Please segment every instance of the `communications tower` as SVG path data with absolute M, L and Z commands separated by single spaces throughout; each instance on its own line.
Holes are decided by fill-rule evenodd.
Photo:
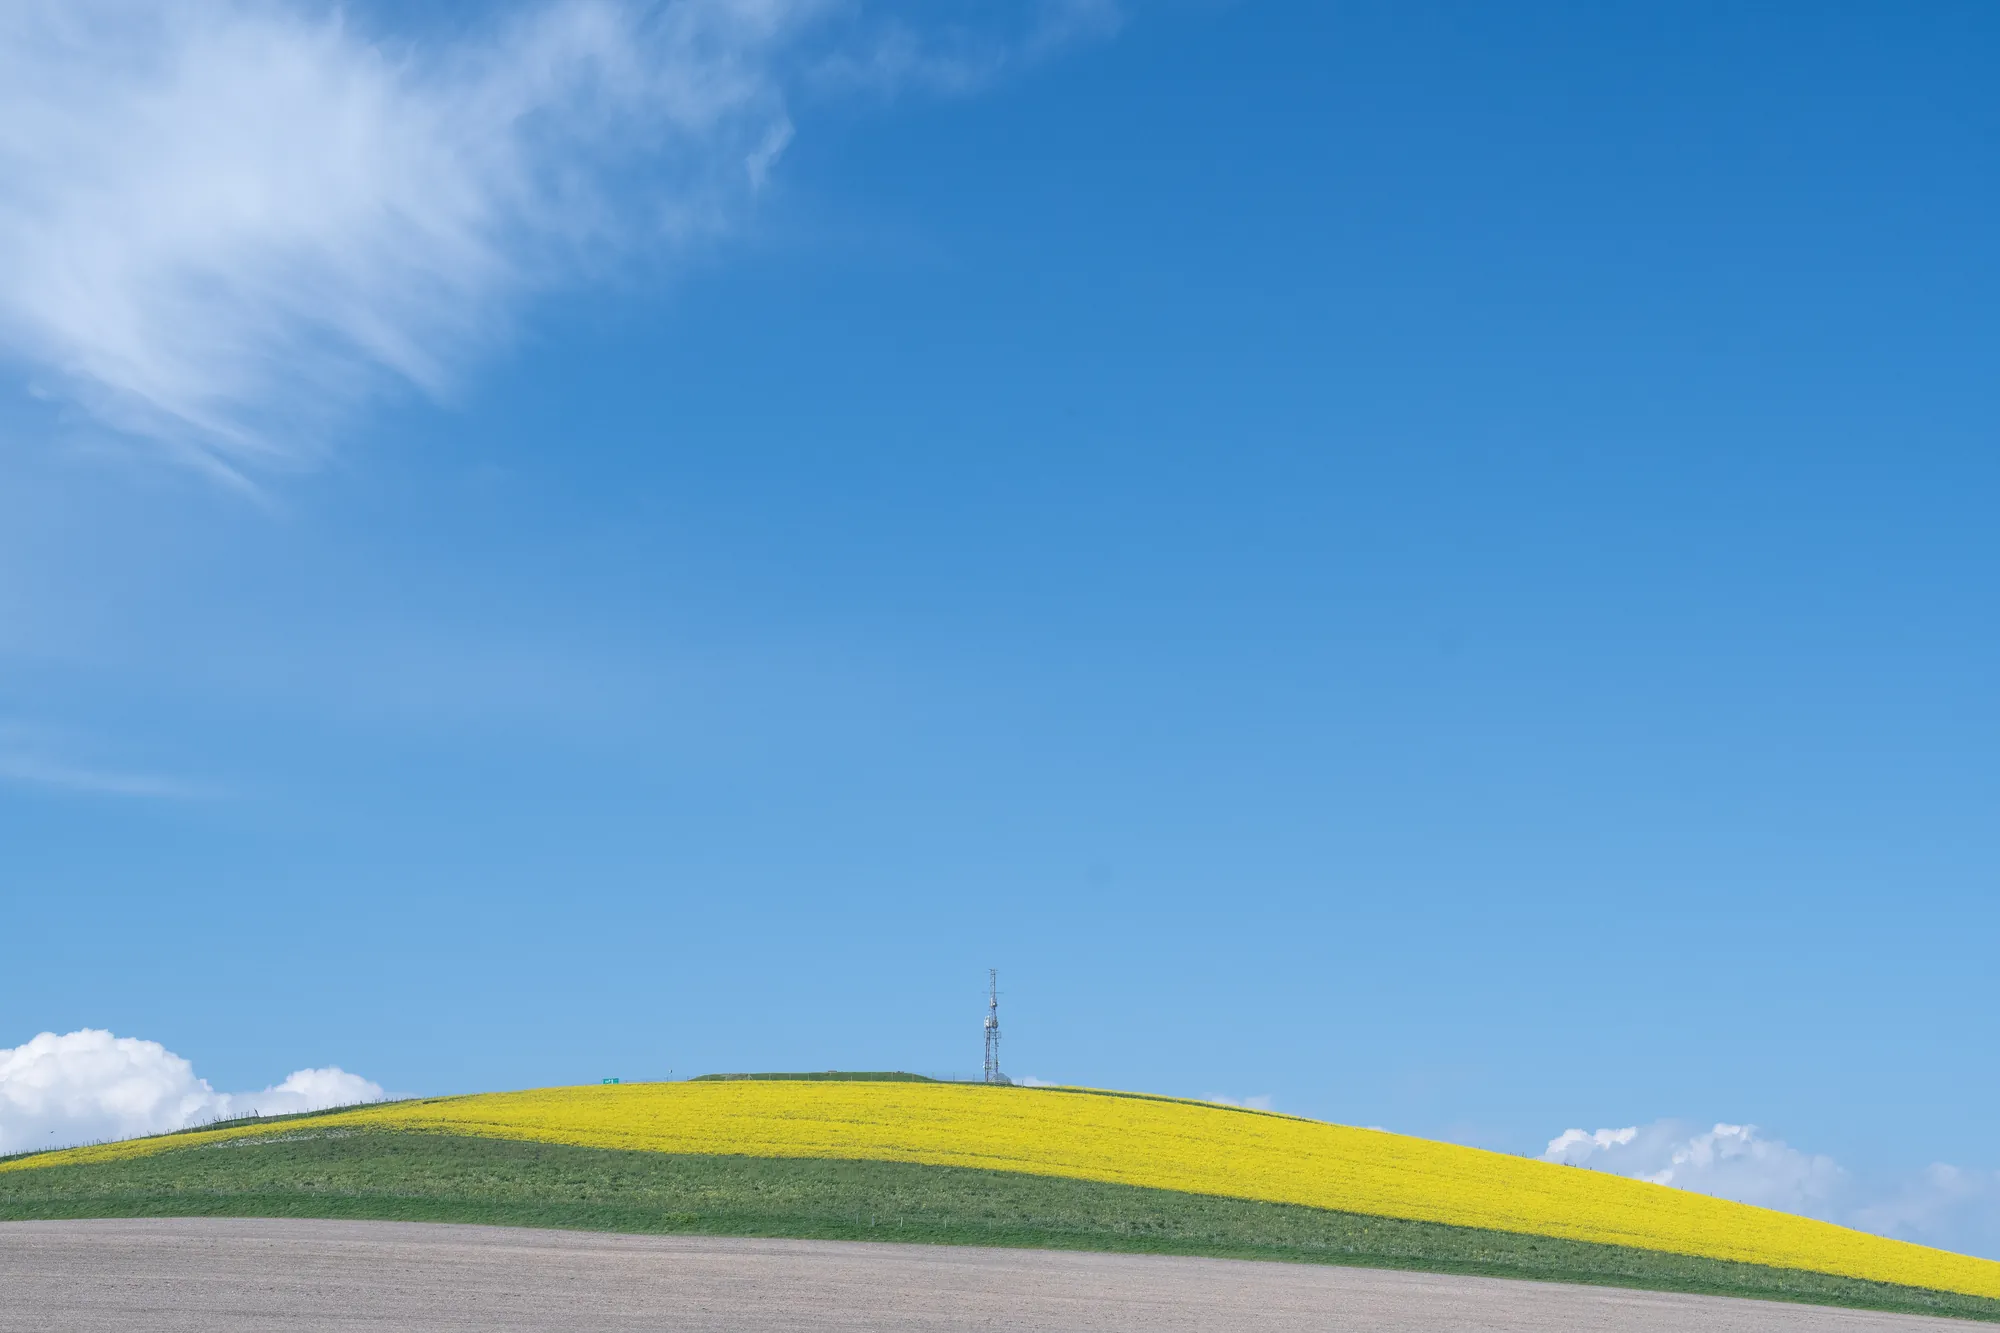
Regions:
M 1000 1030 L 997 1015 L 997 969 L 989 969 L 989 1003 L 984 1025 L 985 1037 L 984 1082 L 991 1084 L 1007 1084 L 1011 1082 L 1000 1070 L 999 1059 Z

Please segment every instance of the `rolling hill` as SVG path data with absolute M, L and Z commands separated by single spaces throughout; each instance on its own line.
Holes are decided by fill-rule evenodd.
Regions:
M 750 1077 L 555 1089 L 406 1101 L 37 1154 L 0 1162 L 0 1218 L 199 1215 L 405 1218 L 635 1231 L 898 1240 L 1221 1255 L 1493 1274 L 1959 1315 L 2000 1321 L 2000 1265 L 1648 1183 L 1452 1145 L 1273 1114 L 1136 1094 L 818 1075 L 809 1080 Z

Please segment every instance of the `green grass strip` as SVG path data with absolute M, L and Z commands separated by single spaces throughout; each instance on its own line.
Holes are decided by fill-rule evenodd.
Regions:
M 870 1240 L 1232 1257 L 1470 1274 L 1733 1296 L 2000 1321 L 2000 1301 L 1810 1273 L 1613 1246 L 1126 1186 L 949 1167 L 884 1162 L 671 1155 L 417 1133 L 278 1125 L 267 1135 L 180 1148 L 149 1157 L 0 1173 L 0 1220 L 191 1216 L 342 1218 L 458 1222 L 625 1232 Z
M 942 1081 L 931 1077 L 900 1071 L 830 1071 L 820 1072 L 716 1073 L 700 1075 L 686 1081 L 695 1082 L 722 1081 L 801 1081 L 824 1082 L 914 1082 L 929 1083 Z

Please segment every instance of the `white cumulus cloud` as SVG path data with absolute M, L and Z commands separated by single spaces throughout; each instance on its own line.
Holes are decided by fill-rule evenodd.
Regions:
M 114 1035 L 106 1030 L 84 1029 L 60 1035 L 46 1031 L 14 1049 L 0 1049 L 0 1154 L 164 1132 L 230 1116 L 299 1112 L 380 1099 L 384 1090 L 375 1083 L 335 1067 L 297 1070 L 278 1084 L 258 1092 L 219 1093 L 195 1073 L 191 1063 L 156 1042 Z
M 1594 1130 L 1570 1129 L 1549 1141 L 1542 1160 L 1595 1169 L 1834 1222 L 1864 1230 L 1965 1252 L 2000 1257 L 2000 1172 L 1976 1172 L 1940 1163 L 1919 1171 L 1873 1177 L 1850 1171 L 1829 1157 L 1800 1150 L 1747 1124 L 1717 1123 L 1708 1128 L 1670 1119 L 1639 1125 Z
M 1720 1123 L 1702 1131 L 1672 1120 L 1591 1133 L 1572 1128 L 1550 1142 L 1544 1159 L 1594 1168 L 1791 1212 L 1818 1213 L 1832 1203 L 1845 1183 L 1845 1173 L 1830 1157 L 1808 1154 L 1762 1134 L 1756 1126 Z

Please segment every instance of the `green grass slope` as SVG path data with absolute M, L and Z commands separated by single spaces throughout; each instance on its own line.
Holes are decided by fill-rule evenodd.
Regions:
M 321 1129 L 277 1123 L 266 1136 L 197 1145 L 131 1160 L 55 1166 L 0 1174 L 0 1220 L 154 1216 L 259 1216 L 445 1221 L 631 1232 L 854 1239 L 1200 1255 L 1425 1270 L 1739 1296 L 2000 1321 L 2000 1301 L 1656 1252 L 1133 1187 L 958 1168 L 893 1163 L 664 1155 L 416 1133 Z

